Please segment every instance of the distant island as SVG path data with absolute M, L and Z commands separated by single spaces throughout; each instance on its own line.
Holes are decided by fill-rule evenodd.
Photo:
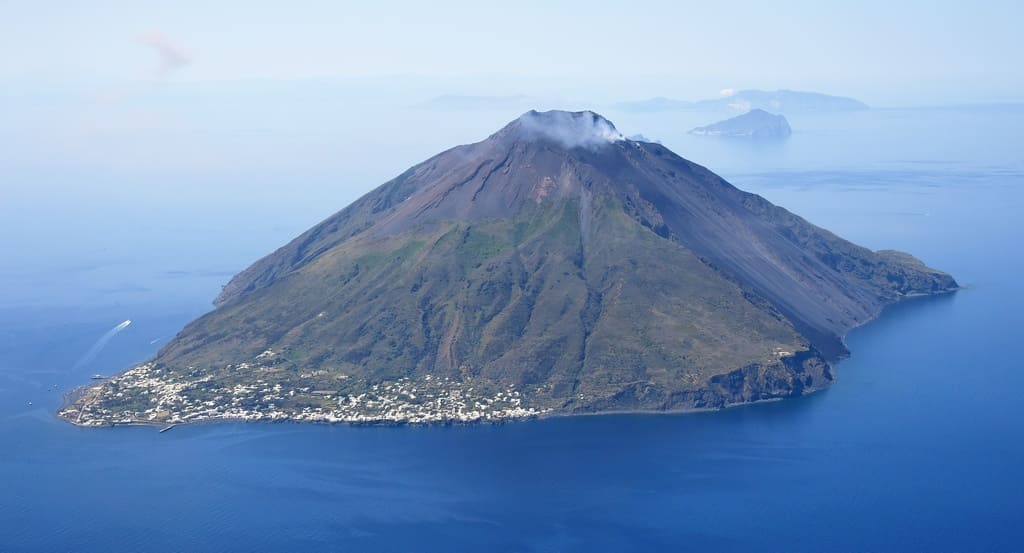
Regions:
M 792 131 L 788 122 L 784 116 L 772 114 L 760 109 L 753 109 L 747 113 L 706 126 L 696 127 L 688 132 L 693 135 L 760 139 L 767 140 L 783 139 L 789 137 Z
M 618 110 L 633 112 L 650 112 L 688 110 L 745 112 L 756 109 L 780 113 L 826 112 L 851 111 L 870 109 L 866 104 L 855 99 L 812 92 L 785 90 L 767 91 L 751 89 L 736 91 L 728 89 L 722 91 L 720 97 L 692 102 L 659 97 L 646 100 L 619 103 L 615 106 Z
M 483 141 L 449 149 L 403 172 L 232 278 L 215 301 L 216 309 L 190 323 L 147 362 L 71 393 L 58 415 L 77 425 L 172 424 L 220 420 L 275 420 L 365 423 L 495 422 L 534 417 L 631 411 L 654 412 L 702 410 L 803 395 L 829 386 L 835 379 L 833 364 L 847 354 L 842 336 L 904 298 L 955 291 L 956 280 L 904 253 L 870 250 L 850 243 L 759 197 L 739 190 L 715 174 L 656 143 L 626 139 L 610 121 L 592 112 L 527 112 Z

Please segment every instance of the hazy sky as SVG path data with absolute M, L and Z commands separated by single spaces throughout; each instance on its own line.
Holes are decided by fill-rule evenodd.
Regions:
M 67 188 L 14 172 L 73 174 L 71 193 L 94 192 L 104 181 L 95 175 L 117 172 L 119 194 L 125 178 L 182 175 L 164 194 L 171 198 L 203 177 L 336 172 L 360 180 L 347 188 L 355 194 L 450 145 L 479 140 L 528 108 L 594 109 L 613 117 L 625 133 L 683 130 L 696 123 L 668 116 L 633 124 L 625 114 L 609 113 L 617 102 L 663 96 L 692 100 L 713 97 L 726 88 L 797 89 L 852 96 L 876 107 L 1024 101 L 1024 50 L 1019 30 L 1024 3 L 866 0 L 858 2 L 601 2 L 590 1 L 444 2 L 385 2 L 217 0 L 92 0 L 88 1 L 0 0 L 0 203 Z M 445 94 L 527 96 L 526 100 L 497 110 L 455 113 L 424 106 L 430 98 Z
M 1024 12 L 1020 1 L 993 2 L 864 0 L 857 2 L 679 2 L 499 2 L 187 1 L 103 0 L 71 2 L 0 0 L 3 31 L 0 36 L 0 84 L 98 82 L 163 77 L 180 81 L 297 80 L 416 75 L 454 93 L 497 94 L 557 94 L 598 99 L 661 95 L 688 98 L 706 97 L 725 87 L 810 89 L 861 98 L 875 105 L 1020 100 L 1024 95 L 1020 26 Z
M 55 301 L 67 289 L 63 278 L 96 282 L 96 301 L 108 301 L 111 283 L 137 288 L 136 273 L 193 267 L 234 272 L 408 167 L 454 145 L 480 140 L 529 108 L 595 109 L 610 117 L 624 134 L 642 133 L 715 170 L 774 167 L 803 169 L 824 164 L 861 166 L 882 160 L 955 160 L 992 131 L 949 109 L 934 117 L 940 126 L 923 130 L 906 122 L 907 112 L 870 111 L 811 120 L 792 117 L 795 135 L 776 149 L 734 151 L 729 147 L 687 140 L 686 129 L 714 121 L 699 113 L 615 113 L 615 102 L 664 96 L 690 100 L 713 97 L 723 88 L 798 89 L 856 97 L 876 107 L 1024 100 L 1019 26 L 1024 17 L 1019 2 L 911 2 L 868 0 L 857 2 L 580 2 L 385 2 L 214 0 L 0 1 L 0 248 L 7 262 L 0 274 L 0 304 Z M 485 110 L 444 110 L 425 102 L 441 94 L 528 96 L 523 101 Z M 1019 133 L 1019 120 L 991 115 L 1006 133 Z M 1016 160 L 1019 140 L 988 141 L 1009 150 Z M 159 296 L 173 297 L 177 284 L 169 281 Z M 849 134 L 873 139 L 849 142 Z

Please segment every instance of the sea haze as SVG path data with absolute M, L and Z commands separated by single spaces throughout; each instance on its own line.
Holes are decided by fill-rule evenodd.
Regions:
M 0 552 L 395 550 L 608 551 L 698 549 L 714 551 L 1018 551 L 1024 538 L 1024 483 L 1018 468 L 1024 465 L 1024 377 L 1015 351 L 1024 322 L 1020 241 L 1024 231 L 1024 159 L 1019 149 L 1024 108 L 1003 106 L 787 116 L 794 132 L 787 141 L 754 144 L 687 136 L 686 130 L 708 122 L 693 114 L 604 114 L 626 135 L 640 133 L 842 236 L 867 247 L 905 249 L 967 286 L 953 295 L 904 302 L 847 337 L 852 356 L 840 364 L 833 388 L 804 398 L 693 415 L 614 415 L 548 419 L 495 426 L 369 427 L 281 424 L 221 424 L 177 427 L 161 434 L 152 428 L 83 429 L 55 418 L 63 391 L 147 358 L 187 322 L 204 311 L 229 276 L 356 197 L 352 189 L 334 190 L 335 183 L 361 182 L 364 192 L 440 148 L 419 152 L 407 142 L 396 160 L 376 151 L 362 165 L 288 175 L 273 171 L 210 177 L 171 171 L 151 175 L 70 165 L 12 167 L 3 178 L 15 181 L 0 209 L 0 246 L 6 254 L 0 295 Z M 119 323 L 131 319 L 91 360 L 82 358 Z M 517 114 L 447 114 L 442 117 L 509 119 Z M 51 190 L 79 190 L 65 198 L 46 194 Z M 442 115 L 420 114 L 422 121 L 441 121 Z

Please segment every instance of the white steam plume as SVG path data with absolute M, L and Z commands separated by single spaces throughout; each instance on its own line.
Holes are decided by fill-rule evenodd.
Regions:
M 541 137 L 556 141 L 566 148 L 581 147 L 592 148 L 626 139 L 610 121 L 591 111 L 573 112 L 552 110 L 547 112 L 530 111 L 519 118 L 521 132 L 528 136 Z

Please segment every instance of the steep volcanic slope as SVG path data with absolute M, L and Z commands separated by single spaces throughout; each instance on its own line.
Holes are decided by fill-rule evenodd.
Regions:
M 690 250 L 734 280 L 766 297 L 831 356 L 843 353 L 839 340 L 845 332 L 876 314 L 882 306 L 909 292 L 929 293 L 956 287 L 951 278 L 877 254 L 843 240 L 756 196 L 739 190 L 708 170 L 679 157 L 660 144 L 619 140 L 611 124 L 593 113 L 530 112 L 483 142 L 455 148 L 412 168 L 233 278 L 216 302 L 219 306 L 272 282 L 276 277 L 306 263 L 350 237 L 374 227 L 370 235 L 391 234 L 430 221 L 515 217 L 525 206 L 584 199 L 584 192 L 605 194 L 621 205 L 621 209 L 653 232 Z M 593 124 L 597 131 L 580 127 Z
M 196 402 L 208 402 L 207 416 L 256 416 L 276 409 L 283 416 L 321 420 L 418 420 L 487 418 L 488 402 L 514 392 L 516 405 L 532 413 L 712 407 L 802 393 L 828 385 L 832 379 L 829 363 L 843 354 L 842 335 L 903 296 L 955 290 L 954 280 L 902 253 L 869 251 L 843 240 L 677 156 L 661 145 L 622 139 L 611 123 L 591 112 L 529 112 L 480 143 L 453 148 L 405 172 L 234 277 L 216 301 L 217 309 L 187 326 L 151 363 L 86 393 L 89 420 L 185 420 Z M 394 395 L 380 398 L 387 405 L 416 402 L 417 418 L 366 406 L 360 395 L 399 382 L 433 386 L 443 380 L 473 405 L 439 417 L 424 416 L 420 401 Z M 254 382 L 277 387 L 272 400 L 238 400 L 238 389 Z M 187 398 L 166 398 L 132 382 L 143 378 L 169 386 Z M 126 391 L 130 399 L 112 407 L 102 398 Z M 65 416 L 82 418 L 84 400 L 70 407 Z

